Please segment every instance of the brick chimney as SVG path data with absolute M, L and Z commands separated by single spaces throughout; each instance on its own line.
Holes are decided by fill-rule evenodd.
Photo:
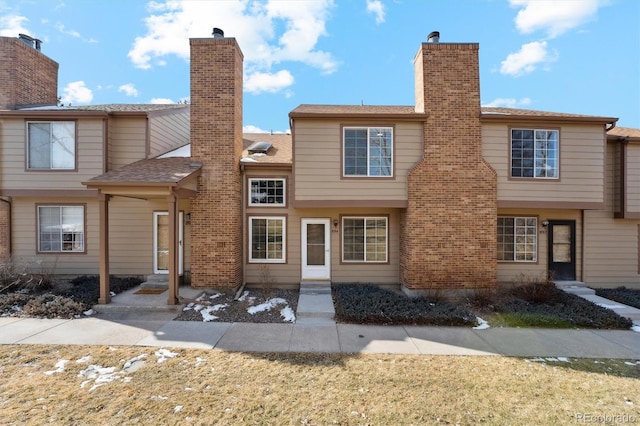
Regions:
M 41 42 L 21 33 L 20 38 L 6 37 L 0 37 L 0 109 L 15 109 L 20 107 L 37 106 L 49 106 L 57 104 L 58 80 L 58 63 L 49 58 L 40 51 Z
M 198 186 L 198 194 L 192 202 L 192 216 L 191 225 L 192 247 L 191 263 L 192 287 L 234 287 L 242 283 L 242 225 L 240 160 L 243 146 L 242 129 L 243 54 L 234 38 L 225 38 L 221 30 L 215 28 L 212 38 L 191 39 L 190 91 L 191 153 L 192 159 L 202 163 L 202 172 Z
M 403 289 L 409 293 L 433 289 L 449 289 L 460 290 L 495 287 L 497 279 L 497 203 L 497 177 L 495 171 L 482 159 L 480 112 L 480 100 L 478 43 L 439 43 L 439 33 L 429 34 L 429 42 L 422 44 L 414 60 L 416 96 L 415 109 L 428 115 L 424 125 L 424 151 L 422 160 L 413 168 L 408 177 L 408 207 L 403 216 L 403 233 L 401 237 L 401 278 Z

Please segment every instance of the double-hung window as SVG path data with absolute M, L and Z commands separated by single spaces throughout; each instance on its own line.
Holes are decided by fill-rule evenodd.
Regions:
M 511 177 L 524 178 L 551 179 L 557 179 L 559 176 L 559 134 L 558 130 L 539 129 L 511 129 Z
M 393 176 L 393 129 L 390 127 L 343 127 L 343 176 L 348 177 L 388 177 Z
M 270 216 L 260 217 L 249 217 L 250 262 L 281 263 L 285 263 L 286 245 L 286 217 L 280 217 Z
M 342 217 L 342 258 L 343 262 L 387 262 L 388 246 L 388 221 L 386 217 Z
M 536 262 L 537 258 L 537 219 L 534 217 L 497 217 L 497 238 L 498 242 L 497 253 L 499 261 L 530 262 Z
M 285 179 L 281 178 L 249 178 L 249 206 L 285 206 L 286 200 Z
M 27 125 L 27 168 L 31 170 L 73 170 L 76 166 L 76 134 L 76 129 L 75 122 L 71 121 L 54 121 L 52 122 L 28 122 Z
M 38 217 L 37 221 L 38 225 L 38 252 L 85 252 L 85 234 L 84 230 L 85 216 L 84 206 L 76 206 L 38 206 L 37 211 Z

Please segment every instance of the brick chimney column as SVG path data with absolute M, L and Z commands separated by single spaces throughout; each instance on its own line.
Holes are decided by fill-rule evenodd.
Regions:
M 58 76 L 58 64 L 33 46 L 26 43 L 17 38 L 9 37 L 0 37 L 0 109 L 14 109 L 21 106 L 51 106 L 57 104 Z
M 242 235 L 241 178 L 239 164 L 242 152 L 242 117 L 243 56 L 235 38 L 214 37 L 203 39 L 191 39 L 190 101 L 191 151 L 192 160 L 202 162 L 202 173 L 199 181 L 197 195 L 192 201 L 191 236 L 192 240 L 191 269 L 192 287 L 234 287 L 242 283 Z
M 449 289 L 458 290 L 495 287 L 497 278 L 497 179 L 495 171 L 482 159 L 478 43 L 423 43 L 414 61 L 416 84 L 416 111 L 429 114 L 424 126 L 424 149 L 423 158 L 408 175 L 408 207 L 402 218 L 401 253 L 401 280 L 403 288 L 410 293 L 431 289 Z

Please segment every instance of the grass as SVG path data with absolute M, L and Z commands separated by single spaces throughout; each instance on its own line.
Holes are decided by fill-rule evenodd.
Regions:
M 529 327 L 550 328 L 559 329 L 574 328 L 574 324 L 566 320 L 549 315 L 520 313 L 503 313 L 499 312 L 488 316 L 491 326 L 496 327 Z
M 137 347 L 7 345 L 0 347 L 0 371 L 3 385 L 0 389 L 1 424 L 150 424 L 327 425 L 334 424 L 347 425 L 474 424 L 574 424 L 585 415 L 626 416 L 640 421 L 640 401 L 637 362 L 617 362 L 609 371 L 610 360 L 538 361 L 499 357 L 314 354 L 251 354 L 192 349 L 172 349 L 173 355 L 160 364 L 157 348 Z M 87 374 L 90 365 L 113 368 L 111 381 Z M 123 364 L 135 358 L 139 360 L 129 372 L 122 372 Z M 583 371 L 596 365 L 601 371 Z M 68 360 L 62 368 L 59 360 Z

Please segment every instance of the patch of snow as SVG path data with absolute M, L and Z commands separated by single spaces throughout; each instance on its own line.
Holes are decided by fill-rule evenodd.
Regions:
M 154 401 L 161 400 L 166 400 L 169 398 L 165 396 L 161 396 L 159 395 L 157 396 L 151 396 L 150 399 Z
M 215 299 L 223 295 L 220 293 L 215 293 L 217 294 L 213 294 L 210 296 L 209 297 L 210 300 Z
M 480 330 L 486 329 L 490 328 L 490 327 L 489 323 L 485 320 L 479 317 L 476 317 L 477 325 L 473 327 L 473 329 Z
M 93 309 L 89 309 L 89 310 L 83 312 L 84 315 L 87 316 L 91 316 L 95 313 Z
M 179 406 L 174 407 L 174 413 L 176 413 L 182 410 L 183 408 L 183 406 L 181 405 L 177 405 Z
M 80 357 L 77 361 L 76 359 L 76 363 L 86 363 L 88 362 L 93 358 L 89 355 L 86 356 L 81 358 Z
M 543 358 L 537 357 L 538 358 L 529 359 L 525 359 L 525 362 L 545 362 L 547 361 Z
M 198 367 L 202 362 L 206 360 L 205 358 L 197 357 L 196 358 L 195 366 Z
M 121 372 L 116 372 L 116 367 L 103 367 L 99 365 L 95 365 L 91 364 L 86 369 L 79 372 L 77 377 L 89 379 L 82 382 L 81 387 L 83 388 L 93 380 L 95 384 L 89 389 L 92 391 L 101 386 L 107 383 L 110 383 L 122 377 L 123 373 Z
M 285 322 L 289 322 L 294 323 L 296 319 L 295 314 L 292 308 L 288 306 L 286 306 L 286 307 L 280 310 L 280 313 L 283 318 Z
M 155 354 L 158 358 L 157 362 L 160 363 L 164 362 L 168 359 L 170 358 L 174 358 L 179 354 L 170 351 L 166 349 L 160 349 L 155 352 Z
M 228 307 L 228 304 L 218 304 L 213 306 L 212 306 L 202 309 L 200 313 L 201 313 L 203 320 L 203 322 L 209 322 L 219 318 L 211 313 L 216 312 L 224 308 Z
M 245 301 L 248 295 L 249 295 L 249 291 L 247 291 L 245 290 L 242 295 L 238 298 L 238 301 Z
M 632 331 L 636 332 L 640 332 L 640 325 L 633 325 L 631 328 Z
M 282 298 L 272 298 L 261 304 L 254 306 L 249 307 L 247 310 L 248 313 L 252 315 L 256 313 L 265 311 L 269 311 L 275 307 L 280 304 L 287 304 L 286 300 Z
M 65 366 L 69 361 L 70 360 L 61 359 L 53 366 L 57 369 L 49 371 L 43 373 L 48 376 L 58 373 L 60 373 L 64 372 L 64 368 Z
M 110 291 L 110 296 L 116 296 L 116 293 L 112 291 Z
M 600 303 L 596 304 L 601 307 L 614 310 L 617 309 L 623 309 L 627 306 L 616 304 Z
M 640 360 L 635 362 L 631 362 L 625 361 L 626 366 L 627 365 L 632 366 L 640 365 Z
M 144 365 L 143 359 L 147 357 L 146 353 L 140 355 L 135 357 L 125 362 L 124 366 L 123 367 L 123 371 L 130 372 L 136 371 Z
M 258 161 L 252 158 L 246 157 L 244 157 L 239 161 L 244 162 L 256 162 Z

